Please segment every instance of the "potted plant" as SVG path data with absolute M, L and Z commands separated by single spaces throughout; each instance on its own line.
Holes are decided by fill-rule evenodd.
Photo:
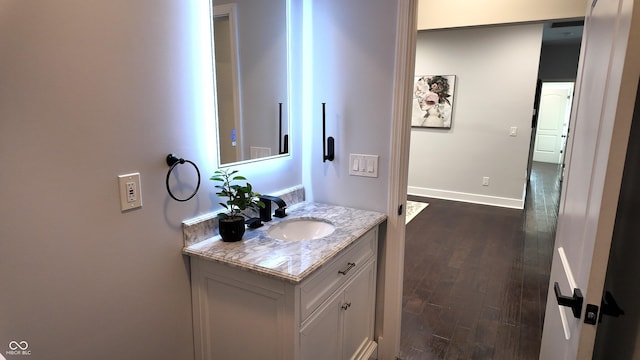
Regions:
M 219 203 L 227 211 L 218 214 L 219 230 L 220 235 L 223 241 L 228 242 L 233 242 L 241 240 L 245 230 L 245 220 L 243 211 L 247 209 L 257 209 L 266 205 L 259 200 L 260 194 L 253 191 L 252 186 L 245 177 L 237 174 L 239 170 L 217 170 L 210 179 L 211 180 L 222 183 L 214 186 L 219 190 L 216 194 L 227 201 Z M 238 184 L 239 181 L 244 181 L 245 185 Z

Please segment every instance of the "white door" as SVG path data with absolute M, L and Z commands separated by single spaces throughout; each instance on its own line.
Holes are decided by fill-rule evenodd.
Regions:
M 538 121 L 537 124 L 533 159 L 534 161 L 558 164 L 562 162 L 564 147 L 564 141 L 571 111 L 571 105 L 573 93 L 573 82 L 544 82 L 542 86 L 540 101 Z
M 586 304 L 600 305 L 629 133 L 640 73 L 640 29 L 638 1 L 630 0 L 597 0 L 594 7 L 589 9 L 586 19 L 576 96 L 572 118 L 572 135 L 568 139 L 565 180 L 563 186 L 542 341 L 540 359 L 590 359 L 597 326 L 584 324 Z M 578 319 L 569 307 L 559 306 L 553 289 L 556 282 L 562 295 L 571 296 L 575 289 L 580 289 L 584 298 L 583 304 L 577 308 Z

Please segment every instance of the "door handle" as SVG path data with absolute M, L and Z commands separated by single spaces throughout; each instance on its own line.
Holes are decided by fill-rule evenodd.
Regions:
M 615 317 L 618 317 L 625 314 L 624 312 L 618 305 L 612 294 L 608 290 L 602 295 L 602 300 L 600 305 L 600 309 L 598 309 L 598 306 L 593 304 L 587 304 L 586 309 L 585 319 L 585 323 L 593 325 L 596 325 L 596 319 L 598 322 L 602 322 L 602 315 L 607 315 Z
M 346 275 L 352 268 L 356 266 L 357 265 L 353 262 L 349 262 L 347 263 L 348 267 L 344 270 L 339 270 L 338 273 L 344 275 Z
M 583 302 L 583 297 L 580 289 L 574 288 L 572 297 L 562 295 L 558 282 L 554 282 L 554 290 L 556 298 L 558 305 L 562 306 L 571 307 L 574 317 L 579 319 L 580 318 Z

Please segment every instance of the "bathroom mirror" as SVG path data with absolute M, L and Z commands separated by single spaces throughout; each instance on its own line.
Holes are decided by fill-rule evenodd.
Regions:
M 212 15 L 215 98 L 219 167 L 228 166 L 239 162 L 259 160 L 288 154 L 289 142 L 287 27 L 287 0 L 238 0 L 232 1 L 212 0 Z

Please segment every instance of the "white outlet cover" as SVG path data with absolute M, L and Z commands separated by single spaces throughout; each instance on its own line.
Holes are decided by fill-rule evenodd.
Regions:
M 140 173 L 131 173 L 118 176 L 121 210 L 124 211 L 142 207 L 142 200 L 140 178 Z M 126 184 L 132 182 L 134 183 L 133 189 L 136 193 L 132 194 L 130 199 L 129 188 Z

